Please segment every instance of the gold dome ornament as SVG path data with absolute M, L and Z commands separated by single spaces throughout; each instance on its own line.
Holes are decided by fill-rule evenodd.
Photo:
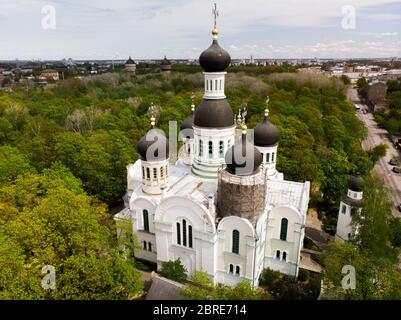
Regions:
M 219 30 L 216 28 L 215 27 L 212 31 L 212 35 L 215 37 L 217 37 L 219 33 Z
M 156 123 L 156 120 L 154 116 L 152 115 L 150 119 L 151 126 L 154 127 Z
M 247 128 L 246 124 L 243 124 L 241 128 L 242 130 L 242 134 L 247 134 Z

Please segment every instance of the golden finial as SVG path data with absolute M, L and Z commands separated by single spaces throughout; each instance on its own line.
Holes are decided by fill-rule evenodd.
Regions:
M 241 113 L 239 112 L 237 116 L 237 123 L 239 126 L 242 125 L 243 122 L 242 121 Z
M 191 100 L 192 102 L 191 107 L 191 111 L 194 112 L 195 110 L 195 106 L 194 102 L 195 96 L 194 91 L 191 96 Z
M 243 123 L 241 128 L 242 130 L 242 134 L 246 134 L 247 132 L 247 127 L 245 123 Z
M 219 30 L 216 28 L 215 27 L 212 31 L 212 35 L 213 37 L 217 37 L 219 34 Z
M 156 123 L 156 120 L 154 116 L 151 116 L 150 121 L 152 127 L 154 127 Z
M 266 101 L 265 116 L 267 117 L 269 114 L 269 103 L 270 99 L 269 96 L 267 96 Z
M 155 107 L 152 101 L 151 104 L 151 105 L 149 109 L 150 119 L 151 126 L 154 127 L 156 123 L 155 112 Z

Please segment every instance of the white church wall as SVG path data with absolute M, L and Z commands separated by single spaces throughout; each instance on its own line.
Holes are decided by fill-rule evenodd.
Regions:
M 133 198 L 130 204 L 130 209 L 134 212 L 135 226 L 135 230 L 144 230 L 144 210 L 147 210 L 148 214 L 148 218 L 149 232 L 154 234 L 155 232 L 154 219 L 155 221 L 155 213 L 156 209 L 155 204 L 150 201 L 144 197 L 138 197 L 134 199 Z
M 217 249 L 219 253 L 217 266 L 218 270 L 217 278 L 217 282 L 227 283 L 225 281 L 233 282 L 233 281 L 237 283 L 245 278 L 252 281 L 253 277 L 254 252 L 255 244 L 255 232 L 253 227 L 248 220 L 235 216 L 228 216 L 221 220 L 218 226 L 218 245 Z M 239 254 L 233 253 L 233 230 L 239 230 Z M 236 268 L 238 265 L 240 269 L 240 274 L 236 276 Z M 229 273 L 230 264 L 233 265 L 233 274 Z
M 192 200 L 185 197 L 173 196 L 162 200 L 156 211 L 156 240 L 158 251 L 157 260 L 159 265 L 164 261 L 180 259 L 190 275 L 197 270 L 201 270 L 206 271 L 209 275 L 214 276 L 215 272 L 214 250 L 215 238 L 215 227 L 213 219 L 207 209 L 199 205 Z M 192 249 L 189 245 L 189 233 L 186 245 L 184 247 L 182 225 L 185 218 L 187 228 L 192 227 Z M 180 240 L 181 244 L 177 244 L 177 222 L 180 223 Z
M 303 217 L 301 216 L 296 208 L 289 206 L 281 206 L 272 209 L 269 213 L 269 218 L 265 254 L 265 269 L 266 267 L 296 276 L 300 251 L 302 247 L 302 240 L 304 232 L 303 225 Z M 283 218 L 288 219 L 287 235 L 286 240 L 280 240 L 281 226 L 281 222 Z M 279 256 L 276 255 L 279 250 Z

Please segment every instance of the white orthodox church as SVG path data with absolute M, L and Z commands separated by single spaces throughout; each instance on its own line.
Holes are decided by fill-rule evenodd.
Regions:
M 136 254 L 137 258 L 156 263 L 159 269 L 163 261 L 180 259 L 190 276 L 194 271 L 202 270 L 208 273 L 215 283 L 233 285 L 246 278 L 256 286 L 263 268 L 269 268 L 297 277 L 304 236 L 310 189 L 310 182 L 301 183 L 285 180 L 282 173 L 276 171 L 279 136 L 278 129 L 269 121 L 267 108 L 263 122 L 254 128 L 252 137 L 245 124 L 241 124 L 241 132 L 237 135 L 235 117 L 225 95 L 225 72 L 231 61 L 230 55 L 218 44 L 218 31 L 215 27 L 212 32 L 213 40 L 211 46 L 200 55 L 199 61 L 204 71 L 205 85 L 203 99 L 198 107 L 192 106 L 192 113 L 181 125 L 181 137 L 184 144 L 177 161 L 171 163 L 169 153 L 169 142 L 163 132 L 155 127 L 155 120 L 152 116 L 150 130 L 136 145 L 141 158 L 128 166 L 126 207 L 115 216 L 116 220 L 129 218 L 143 249 Z

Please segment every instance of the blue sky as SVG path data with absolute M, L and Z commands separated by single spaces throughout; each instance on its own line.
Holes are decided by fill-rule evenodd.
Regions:
M 124 59 L 129 55 L 136 59 L 151 58 L 160 58 L 166 55 L 170 58 L 197 58 L 203 49 L 207 48 L 211 40 L 210 32 L 213 24 L 211 9 L 213 2 L 217 2 L 220 15 L 218 21 L 220 32 L 219 41 L 230 53 L 233 58 L 249 58 L 250 54 L 257 58 L 297 58 L 328 57 L 333 58 L 384 57 L 401 56 L 401 0 L 219 0 L 215 1 L 205 0 L 71 0 L 46 1 L 37 0 L 0 0 L 0 59 L 60 59 L 64 58 L 83 59 L 100 59 L 109 58 Z M 46 4 L 55 7 L 55 29 L 44 29 L 41 21 L 46 17 L 41 11 Z M 344 19 L 343 6 L 352 6 L 355 10 L 355 28 L 343 29 L 342 24 Z

